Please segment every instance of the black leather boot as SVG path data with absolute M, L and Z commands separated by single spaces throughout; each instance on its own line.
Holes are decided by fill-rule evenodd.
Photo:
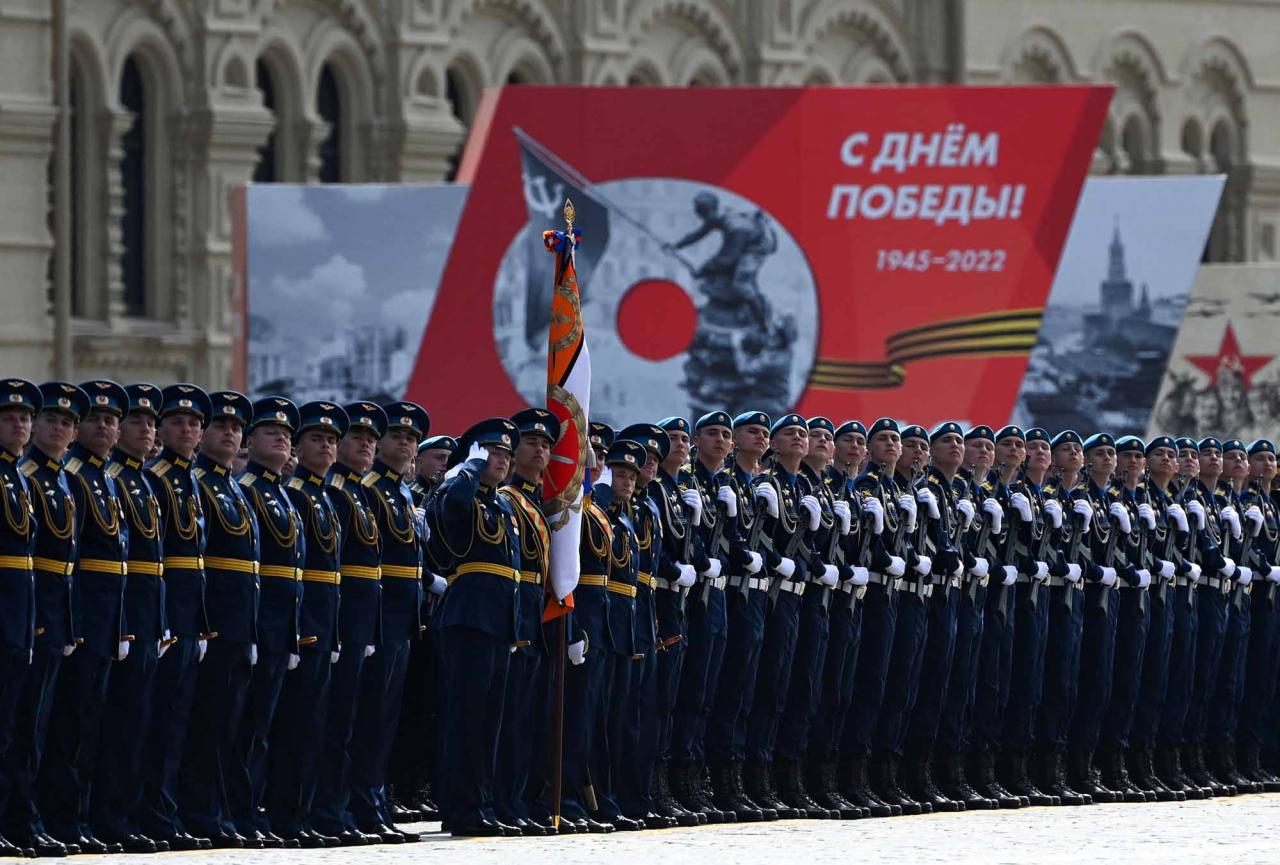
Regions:
M 963 804 L 966 810 L 992 810 L 1000 808 L 998 801 L 986 797 L 977 791 L 968 781 L 965 772 L 965 759 L 963 755 L 955 754 L 948 754 L 943 759 L 942 789 L 948 797 Z
M 986 798 L 995 800 L 1001 809 L 1017 809 L 1023 807 L 1023 802 L 1021 798 L 1004 788 L 997 779 L 995 768 L 995 753 L 985 751 L 974 755 L 975 783 L 977 790 Z
M 760 812 L 764 821 L 768 822 L 779 820 L 779 815 L 776 810 L 767 807 L 756 801 L 748 794 L 744 781 L 744 764 L 740 761 L 735 761 L 730 764 L 731 782 L 737 796 L 739 797 L 753 809 Z
M 858 819 L 870 814 L 842 796 L 838 788 L 834 761 L 824 761 L 810 765 L 806 785 L 811 796 L 821 806 L 838 814 L 840 819 Z
M 678 825 L 685 827 L 696 826 L 705 823 L 705 818 L 693 812 L 682 806 L 672 793 L 669 782 L 669 766 L 664 760 L 655 764 L 653 783 L 654 800 L 657 813 L 676 820 Z
M 1026 751 L 1018 748 L 1009 748 L 1003 754 L 1005 764 L 1004 785 L 1015 795 L 1026 798 L 1032 806 L 1047 806 L 1055 804 L 1053 796 L 1044 792 L 1034 785 L 1028 774 L 1028 756 Z
M 1045 751 L 1041 758 L 1044 789 L 1059 800 L 1062 805 L 1071 806 L 1079 806 L 1092 804 L 1092 798 L 1072 788 L 1067 778 L 1064 755 L 1055 749 Z
M 777 813 L 779 818 L 785 820 L 802 818 L 803 814 L 780 799 L 773 783 L 773 767 L 771 763 L 748 761 L 744 766 L 744 776 L 749 797 L 763 808 L 771 809 Z
M 911 793 L 917 800 L 930 805 L 934 812 L 959 812 L 965 810 L 965 804 L 961 801 L 951 798 L 940 789 L 934 777 L 933 755 L 927 752 L 924 756 L 913 759 L 910 765 Z
M 877 798 L 869 785 L 868 760 L 863 757 L 849 757 L 842 761 L 842 773 L 840 786 L 842 795 L 858 807 L 868 810 L 873 817 L 885 817 L 894 816 L 895 812 L 893 807 Z
M 733 773 L 730 764 L 726 763 L 710 767 L 712 803 L 715 807 L 723 812 L 732 812 L 737 822 L 760 822 L 764 820 L 764 814 L 746 801 L 745 797 L 740 797 L 733 781 Z
M 1118 801 L 1116 793 L 1104 785 L 1100 772 L 1094 764 L 1092 751 L 1074 750 L 1069 753 L 1071 769 L 1070 776 L 1073 787 L 1083 793 L 1087 794 L 1096 802 L 1109 804 Z
M 923 813 L 931 813 L 932 809 L 913 799 L 901 788 L 897 778 L 898 758 L 891 754 L 882 754 L 872 759 L 872 788 L 881 799 L 890 804 L 900 807 L 904 814 L 917 815 Z

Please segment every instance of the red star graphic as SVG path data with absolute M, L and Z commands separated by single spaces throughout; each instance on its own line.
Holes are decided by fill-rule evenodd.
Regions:
M 1228 322 L 1216 355 L 1188 355 L 1184 358 L 1205 373 L 1213 384 L 1217 384 L 1219 374 L 1224 369 L 1233 369 L 1239 371 L 1242 376 L 1245 387 L 1250 387 L 1253 374 L 1269 364 L 1275 356 L 1256 355 L 1243 355 L 1232 327 Z

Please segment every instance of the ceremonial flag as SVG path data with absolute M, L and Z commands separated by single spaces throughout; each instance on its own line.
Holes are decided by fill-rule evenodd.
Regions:
M 588 470 L 588 422 L 591 385 L 590 359 L 584 331 L 574 255 L 581 233 L 573 228 L 575 213 L 571 202 L 565 201 L 566 231 L 544 231 L 543 246 L 555 255 L 555 262 L 547 360 L 547 407 L 560 421 L 560 438 L 553 449 L 544 484 L 544 508 L 551 531 L 549 574 L 550 596 L 542 619 L 549 621 L 566 614 L 573 607 L 572 595 L 580 576 L 579 544 L 583 509 L 589 489 Z

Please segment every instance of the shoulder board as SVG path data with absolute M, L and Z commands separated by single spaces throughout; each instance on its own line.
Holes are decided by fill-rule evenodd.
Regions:
M 29 478 L 35 474 L 38 470 L 38 465 L 33 461 L 27 460 L 20 464 L 19 470 L 23 475 Z
M 1047 484 L 1042 488 L 1045 495 L 1056 495 L 1058 491 L 1057 484 L 1052 482 Z
M 105 472 L 109 477 L 116 478 L 124 468 L 120 463 L 112 462 L 106 466 Z
M 81 459 L 77 457 L 73 457 L 64 464 L 64 470 L 72 474 L 77 474 L 84 464 Z
M 160 460 L 158 459 L 149 467 L 153 474 L 159 477 L 163 477 L 168 472 L 172 466 L 172 464 L 166 460 Z
M 206 473 L 205 469 L 201 467 L 197 467 L 193 469 L 193 473 L 197 480 L 202 479 Z
M 288 481 L 287 486 L 288 488 L 297 490 L 303 488 L 304 482 L 299 477 L 293 477 Z
M 338 489 L 343 489 L 345 482 L 345 478 L 341 475 L 335 473 L 328 478 L 328 485 Z
M 245 472 L 238 478 L 238 482 L 243 486 L 250 487 L 256 482 L 257 478 L 256 474 L 249 472 Z
M 367 487 L 375 486 L 380 476 L 376 473 L 370 472 L 363 477 L 361 481 L 361 485 Z
M 985 480 L 980 486 L 981 489 L 987 492 L 991 492 L 994 490 L 994 486 L 990 480 Z

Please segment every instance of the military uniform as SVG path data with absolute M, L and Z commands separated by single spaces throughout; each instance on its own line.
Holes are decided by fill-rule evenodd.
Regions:
M 1277 585 L 1280 580 L 1280 519 L 1266 484 L 1255 476 L 1242 495 L 1242 502 L 1248 507 L 1256 507 L 1262 512 L 1263 522 L 1253 540 L 1251 564 L 1255 581 L 1252 593 L 1250 647 L 1247 657 L 1237 739 L 1240 772 L 1250 781 L 1263 784 L 1267 792 L 1280 791 L 1280 779 L 1261 765 L 1261 753 L 1276 719 L 1270 710 L 1276 694 L 1277 670 L 1280 665 L 1280 605 L 1276 603 Z M 1260 438 L 1249 445 L 1249 456 L 1275 452 L 1274 443 Z
M 62 841 L 80 844 L 86 852 L 107 852 L 88 824 L 91 791 L 96 769 L 107 689 L 113 663 L 126 657 L 134 636 L 129 630 L 124 608 L 125 575 L 129 535 L 115 481 L 106 470 L 106 458 L 77 443 L 68 450 L 63 467 L 75 502 L 77 553 L 72 581 L 72 600 L 77 650 L 64 660 L 55 693 L 49 729 L 49 744 L 39 779 L 40 810 L 50 834 Z M 90 398 L 90 413 L 102 412 L 122 419 L 130 400 L 124 388 L 112 381 L 97 380 L 80 385 Z

